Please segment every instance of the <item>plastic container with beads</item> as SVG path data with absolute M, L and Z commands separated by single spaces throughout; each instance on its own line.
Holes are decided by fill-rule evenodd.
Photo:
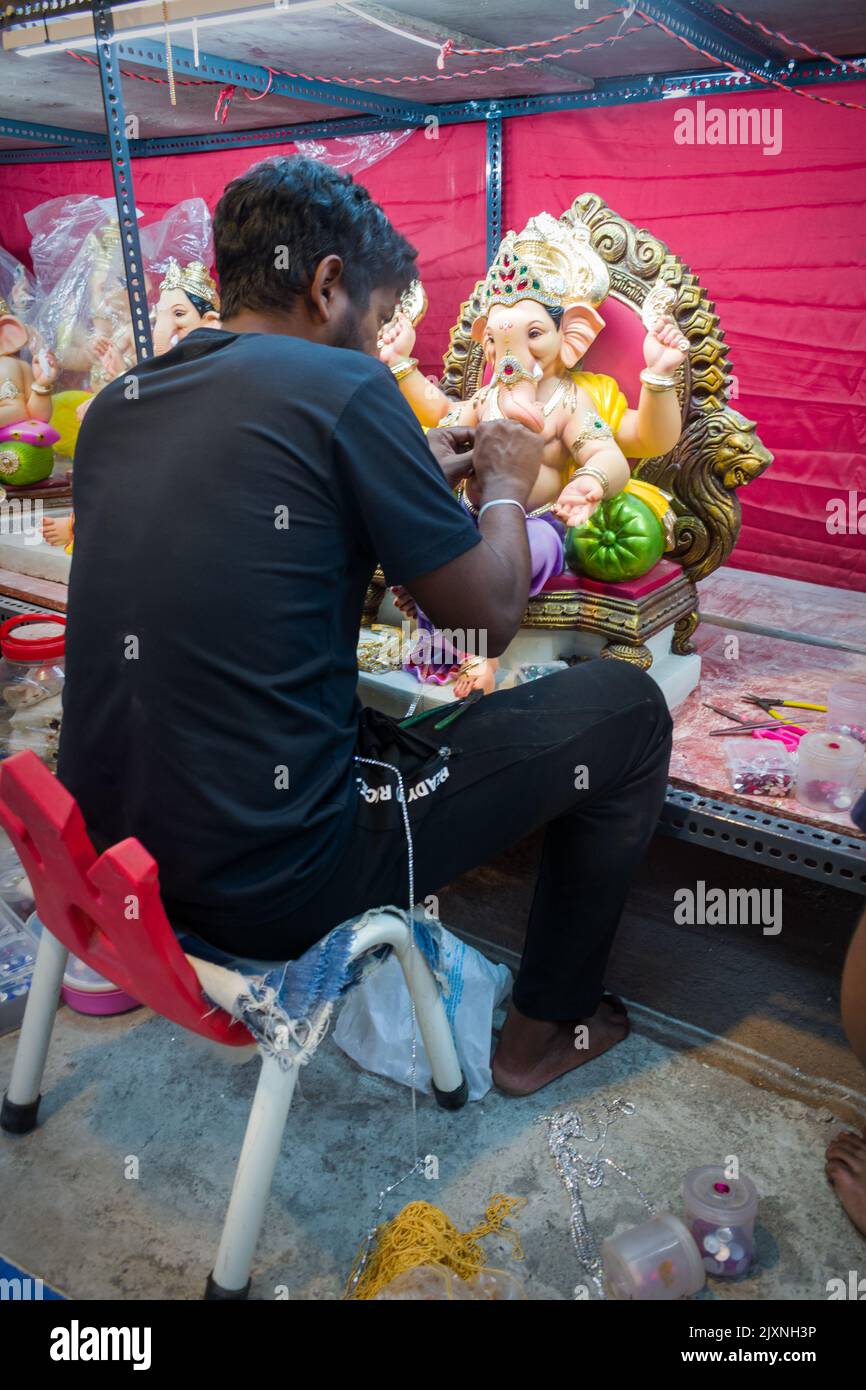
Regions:
M 0 751 L 5 756 L 30 748 L 52 769 L 55 765 L 62 714 L 61 701 L 65 672 L 65 617 L 61 615 L 29 614 L 10 618 L 0 627 Z
M 746 1273 L 752 1263 L 754 1247 L 754 1228 L 758 1206 L 758 1195 L 754 1183 L 744 1174 L 736 1178 L 728 1176 L 724 1168 L 713 1164 L 691 1169 L 685 1176 L 683 1190 L 686 1222 L 707 1271 L 716 1276 L 737 1277 Z
M 864 758 L 864 747 L 856 739 L 840 733 L 828 732 L 812 732 L 803 737 L 799 744 L 796 795 L 798 801 L 809 808 L 825 812 L 850 810 L 856 798 L 858 781 Z
M 827 729 L 853 738 L 866 746 L 866 682 L 849 680 L 834 684 L 828 693 Z

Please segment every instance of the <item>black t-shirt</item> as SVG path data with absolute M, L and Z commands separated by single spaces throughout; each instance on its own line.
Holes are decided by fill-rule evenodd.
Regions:
M 272 921 L 302 905 L 333 870 L 356 813 L 353 753 L 358 723 L 356 646 L 364 594 L 377 560 L 391 584 L 403 584 L 454 559 L 478 543 L 478 533 L 454 498 L 389 370 L 370 356 L 286 337 L 202 329 L 101 391 L 87 413 L 77 446 L 74 475 L 75 543 L 69 590 L 67 669 L 58 775 L 78 801 L 98 845 L 136 835 L 157 861 L 166 910 L 182 923 L 234 926 Z

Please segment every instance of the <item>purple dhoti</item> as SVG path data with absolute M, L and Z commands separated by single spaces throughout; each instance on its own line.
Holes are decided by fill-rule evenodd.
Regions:
M 444 634 L 436 630 L 419 608 L 417 615 L 419 632 L 417 647 L 404 663 L 404 669 L 423 683 L 444 684 L 456 677 L 460 665 L 468 655 L 483 655 L 479 652 L 468 653 L 457 650 Z M 526 516 L 526 527 L 530 553 L 530 596 L 537 594 L 549 579 L 562 573 L 564 566 L 563 538 L 565 531 L 564 524 L 557 520 L 551 511 L 539 516 Z M 436 655 L 442 660 L 432 660 L 431 640 L 436 649 Z

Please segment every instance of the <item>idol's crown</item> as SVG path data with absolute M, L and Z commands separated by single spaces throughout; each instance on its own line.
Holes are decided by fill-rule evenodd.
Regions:
M 198 297 L 218 311 L 219 301 L 215 282 L 202 262 L 192 261 L 182 268 L 175 258 L 171 258 L 168 262 L 165 275 L 160 286 L 160 291 L 179 289 Z
M 596 307 L 606 296 L 610 286 L 609 273 L 602 259 L 590 245 L 589 230 L 582 222 L 570 228 L 546 212 L 530 219 L 521 234 L 509 231 L 501 242 L 497 255 L 488 273 L 482 294 L 482 313 L 487 314 L 493 304 L 532 300 L 551 308 L 565 308 L 574 303 L 587 302 Z

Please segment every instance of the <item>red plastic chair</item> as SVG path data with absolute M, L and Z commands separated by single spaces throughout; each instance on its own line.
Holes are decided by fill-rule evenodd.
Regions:
M 254 1037 L 230 1012 L 246 985 L 239 973 L 183 953 L 161 903 L 156 862 L 136 839 L 130 838 L 96 856 L 76 801 L 30 750 L 0 763 L 0 821 L 12 840 L 30 880 L 43 931 L 10 1082 L 0 1113 L 0 1128 L 21 1135 L 36 1127 L 45 1061 L 69 952 L 162 1016 L 214 1042 L 231 1047 L 253 1047 Z M 250 1271 L 295 1084 L 297 1068 L 262 1050 L 262 1066 L 213 1273 L 209 1277 L 205 1297 L 239 1299 L 249 1292 Z M 384 909 L 369 915 L 354 937 L 353 959 L 385 943 L 393 946 L 403 967 L 433 1071 L 436 1099 L 447 1109 L 465 1104 L 466 1089 L 439 991 L 422 953 L 414 949 L 410 929 L 395 909 Z

